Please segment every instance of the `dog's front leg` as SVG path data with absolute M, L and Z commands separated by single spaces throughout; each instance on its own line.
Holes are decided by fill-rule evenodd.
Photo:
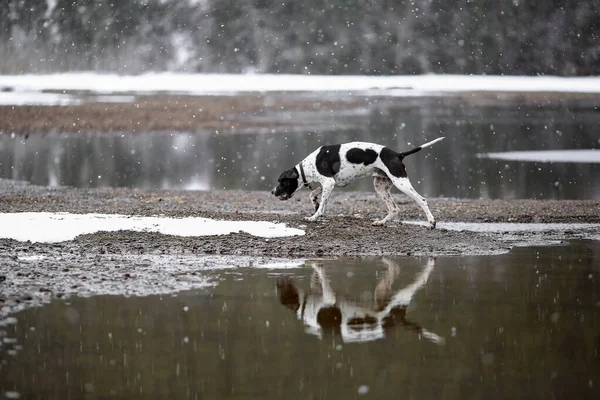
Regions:
M 327 279 L 324 271 L 322 266 L 315 264 L 317 263 L 312 263 L 312 265 L 314 272 L 317 276 L 318 281 L 320 284 L 319 292 L 322 296 L 324 304 L 328 306 L 334 305 L 336 302 L 336 296 Z
M 309 196 L 310 198 L 311 204 L 313 205 L 315 212 L 317 211 L 320 205 L 318 201 L 318 197 L 322 192 L 322 186 L 319 186 L 319 187 L 311 192 Z
M 321 202 L 315 213 L 312 216 L 303 218 L 307 221 L 313 222 L 324 213 L 328 200 L 335 186 L 335 180 L 332 178 L 330 178 L 325 181 L 321 182 Z

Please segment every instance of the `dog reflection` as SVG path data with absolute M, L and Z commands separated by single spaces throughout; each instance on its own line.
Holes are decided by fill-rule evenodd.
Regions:
M 308 333 L 321 337 L 331 334 L 341 337 L 344 342 L 364 342 L 376 340 L 383 338 L 388 330 L 397 325 L 413 331 L 425 338 L 437 344 L 444 344 L 443 338 L 406 319 L 407 308 L 416 292 L 425 285 L 434 267 L 435 259 L 431 257 L 417 275 L 413 283 L 400 290 L 393 292 L 392 285 L 399 273 L 399 268 L 387 259 L 383 260 L 387 267 L 385 275 L 376 286 L 374 292 L 374 307 L 363 307 L 356 302 L 338 297 L 332 289 L 321 266 L 313 264 L 313 273 L 308 293 L 304 293 L 287 277 L 280 278 L 277 283 L 277 287 L 281 304 L 295 312 L 298 318 L 304 321 Z

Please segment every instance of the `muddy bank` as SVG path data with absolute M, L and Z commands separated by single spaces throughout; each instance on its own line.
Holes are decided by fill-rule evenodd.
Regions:
M 288 202 L 281 202 L 267 192 L 218 190 L 205 192 L 193 191 L 140 190 L 119 188 L 77 189 L 64 187 L 50 188 L 3 180 L 1 185 L 0 212 L 42 212 L 105 213 L 132 215 L 162 215 L 174 217 L 192 216 L 228 220 L 257 220 L 283 223 L 307 231 L 304 236 L 267 239 L 241 233 L 224 236 L 192 237 L 176 237 L 150 233 L 119 232 L 84 235 L 72 242 L 50 245 L 62 252 L 111 253 L 198 254 L 243 255 L 279 257 L 350 256 L 396 254 L 473 254 L 502 251 L 506 249 L 491 239 L 467 233 L 438 230 L 430 231 L 422 227 L 402 224 L 397 221 L 383 227 L 371 227 L 372 220 L 379 218 L 385 211 L 374 193 L 336 193 L 331 201 L 326 218 L 315 223 L 305 222 L 302 217 L 311 212 L 306 196 L 298 195 Z M 432 200 L 431 209 L 440 219 L 477 221 L 511 214 L 498 209 L 496 216 L 484 216 L 485 208 L 477 207 L 473 213 L 470 208 L 442 200 Z M 422 219 L 421 212 L 412 201 L 397 197 L 403 219 Z M 2 249 L 6 252 L 17 244 L 1 241 Z M 31 244 L 28 251 L 34 252 L 49 245 Z M 446 216 L 441 215 L 445 210 L 454 210 Z M 516 213 L 514 220 L 523 219 Z
M 77 189 L 65 187 L 50 188 L 9 181 L 0 181 L 0 212 L 42 212 L 103 213 L 131 215 L 162 215 L 174 217 L 192 216 L 226 220 L 258 220 L 284 223 L 292 227 L 305 230 L 306 235 L 272 239 L 258 238 L 245 233 L 207 237 L 176 237 L 150 233 L 121 232 L 84 235 L 71 242 L 52 245 L 57 251 L 96 254 L 112 253 L 197 254 L 242 255 L 279 257 L 336 257 L 370 255 L 432 255 L 490 254 L 507 251 L 509 247 L 497 234 L 482 234 L 438 229 L 431 231 L 423 227 L 404 224 L 397 220 L 383 227 L 373 227 L 370 223 L 384 214 L 385 210 L 375 193 L 337 192 L 333 194 L 325 218 L 315 223 L 307 223 L 301 218 L 312 213 L 306 193 L 299 192 L 292 200 L 281 202 L 267 192 L 218 190 L 202 192 L 198 191 L 142 190 L 117 188 Z M 475 222 L 600 223 L 600 201 L 469 200 L 429 199 L 430 208 L 439 221 Z M 399 220 L 424 220 L 423 215 L 415 203 L 400 195 L 394 195 L 400 209 Z M 1 240 L 2 251 L 9 251 L 17 245 Z M 576 231 L 568 231 L 565 238 L 581 238 Z M 49 246 L 42 244 L 29 244 L 30 251 Z
M 134 247 L 127 249 L 121 254 L 108 254 L 102 249 L 94 253 L 89 246 L 74 243 L 66 246 L 61 245 L 31 246 L 27 244 L 8 241 L 3 241 L 0 245 L 0 333 L 2 325 L 15 321 L 7 317 L 12 313 L 49 302 L 53 299 L 64 299 L 74 296 L 110 295 L 143 296 L 160 294 L 170 295 L 183 290 L 206 288 L 213 286 L 217 283 L 215 274 L 225 269 L 250 267 L 264 267 L 269 268 L 273 265 L 286 267 L 302 264 L 302 260 L 221 256 L 166 255 L 145 254 Z
M 307 190 L 300 191 L 289 201 L 279 201 L 267 191 L 215 190 L 207 191 L 165 190 L 146 190 L 122 188 L 104 188 L 78 189 L 67 187 L 43 187 L 21 182 L 0 179 L 0 212 L 14 212 L 37 211 L 87 213 L 110 213 L 144 215 L 193 216 L 240 220 L 244 219 L 278 221 L 295 224 L 304 224 L 301 218 L 311 212 Z M 437 199 L 428 199 L 431 210 L 439 221 L 486 222 L 577 222 L 600 223 L 600 200 L 493 200 Z M 381 217 L 385 212 L 385 207 L 375 193 L 334 191 L 328 207 L 325 219 L 330 225 L 339 219 L 341 224 L 348 224 L 350 228 L 361 225 L 358 221 L 364 220 L 370 230 L 370 221 Z M 423 219 L 421 211 L 413 201 L 400 194 L 394 194 L 394 198 L 400 209 L 399 218 L 404 220 Z

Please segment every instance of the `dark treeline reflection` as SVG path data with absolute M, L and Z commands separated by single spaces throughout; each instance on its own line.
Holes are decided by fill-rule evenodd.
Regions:
M 329 398 L 355 398 L 366 391 L 371 398 L 494 399 L 526 398 L 597 399 L 600 354 L 599 273 L 597 261 L 600 249 L 594 242 L 581 242 L 566 246 L 519 248 L 507 255 L 490 257 L 440 257 L 434 265 L 425 258 L 355 259 L 319 261 L 300 268 L 283 270 L 263 270 L 252 268 L 207 272 L 215 275 L 219 283 L 214 288 L 171 295 L 142 297 L 101 296 L 60 301 L 16 314 L 17 324 L 0 328 L 5 339 L 0 352 L 0 390 L 19 393 L 24 399 L 110 398 L 236 399 Z M 314 283 L 316 269 L 335 295 L 332 306 L 370 309 L 371 319 L 347 320 L 354 330 L 363 329 L 362 342 L 354 332 L 315 328 L 281 300 L 276 287 L 284 276 L 308 296 L 305 306 L 305 317 L 319 296 L 330 298 L 329 288 L 318 293 L 319 282 Z M 375 321 L 389 283 L 389 303 L 406 307 L 385 323 L 379 336 Z M 322 314 L 319 320 L 327 325 L 328 317 Z M 306 296 L 299 294 L 301 309 Z M 399 295 L 406 301 L 394 303 Z
M 478 158 L 477 153 L 525 150 L 590 149 L 598 147 L 599 113 L 590 110 L 562 107 L 462 107 L 460 100 L 444 99 L 374 99 L 367 111 L 321 120 L 322 128 L 317 132 L 304 130 L 301 123 L 312 118 L 304 113 L 298 116 L 288 115 L 289 130 L 233 132 L 168 133 L 101 134 L 0 136 L 0 177 L 30 181 L 36 184 L 87 187 L 103 186 L 151 188 L 271 190 L 281 171 L 294 165 L 320 145 L 357 140 L 374 141 L 398 150 L 407 149 L 443 135 L 445 140 L 430 148 L 405 159 L 409 176 L 417 190 L 425 196 L 471 198 L 600 199 L 600 164 L 521 162 L 494 160 Z M 349 186 L 346 190 L 373 190 L 371 179 L 365 179 Z M 315 112 L 315 121 L 321 113 Z
M 600 73 L 600 53 L 598 49 L 600 26 L 600 3 L 595 0 L 566 1 L 486 0 L 349 0 L 337 1 L 315 0 L 127 0 L 113 1 L 81 0 L 3 0 L 0 5 L 0 73 L 49 72 L 80 70 L 114 71 L 128 73 L 163 70 L 179 70 L 199 72 L 231 72 L 338 74 L 405 74 L 426 73 L 596 75 Z

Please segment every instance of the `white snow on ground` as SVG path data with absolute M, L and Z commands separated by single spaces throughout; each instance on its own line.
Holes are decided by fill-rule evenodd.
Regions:
M 119 255 L 119 258 L 126 260 L 130 264 L 135 263 L 139 264 L 156 265 L 162 270 L 172 270 L 173 273 L 179 272 L 178 267 L 184 265 L 184 266 L 193 265 L 194 271 L 205 270 L 216 270 L 242 268 L 242 267 L 253 268 L 281 270 L 302 267 L 307 260 L 298 258 L 294 259 L 265 258 L 248 256 L 233 256 L 189 255 L 175 255 L 165 254 L 157 255 L 147 254 L 142 256 L 138 255 Z M 36 255 L 20 255 L 16 257 L 19 262 L 34 263 L 48 259 L 51 256 L 38 254 Z M 112 254 L 110 259 L 115 259 L 116 255 Z M 54 256 L 54 261 L 60 261 L 63 259 L 56 259 Z
M 134 231 L 157 232 L 170 235 L 183 236 L 199 236 L 222 235 L 243 231 L 253 235 L 267 238 L 288 236 L 305 235 L 303 230 L 287 227 L 282 223 L 275 223 L 263 221 L 228 221 L 194 217 L 181 218 L 129 216 L 110 214 L 79 214 L 42 212 L 40 213 L 0 213 L 0 238 L 6 238 L 20 241 L 43 242 L 58 242 L 72 240 L 79 235 L 105 231 L 130 230 Z
M 67 94 L 49 93 L 44 93 L 36 91 L 26 90 L 28 91 L 2 92 L 0 90 L 0 105 L 16 105 L 14 106 L 31 105 L 77 105 L 81 103 L 79 99 L 72 95 Z
M 164 92 L 199 95 L 204 94 L 232 94 L 244 92 L 294 91 L 370 93 L 394 96 L 411 96 L 429 93 L 476 91 L 515 92 L 573 92 L 600 93 L 600 77 L 562 77 L 546 76 L 538 77 L 520 76 L 442 75 L 380 76 L 353 76 L 246 74 L 189 74 L 164 72 L 130 76 L 86 72 L 43 75 L 0 75 L 0 90 L 7 87 L 17 93 L 26 91 L 30 92 L 69 90 L 86 91 L 96 93 L 147 93 Z M 0 92 L 0 97 L 9 96 L 7 92 Z
M 436 226 L 440 229 L 444 229 L 456 231 L 467 231 L 485 233 L 520 232 L 540 232 L 568 230 L 583 230 L 600 229 L 600 224 L 594 223 L 479 223 L 457 222 L 438 222 Z M 416 221 L 408 220 L 402 222 L 407 224 L 427 226 L 427 223 L 423 221 Z
M 479 158 L 486 158 L 513 161 L 540 162 L 556 162 L 579 163 L 600 163 L 600 150 L 589 149 L 591 150 L 562 150 L 540 151 L 520 151 L 508 152 L 486 153 L 477 154 Z

